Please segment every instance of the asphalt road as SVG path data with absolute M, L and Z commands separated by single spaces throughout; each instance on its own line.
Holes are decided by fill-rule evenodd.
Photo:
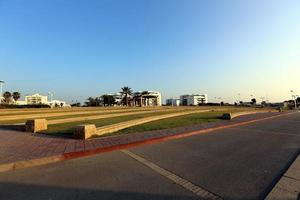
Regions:
M 208 192 L 224 199 L 241 200 L 264 199 L 274 185 L 300 152 L 300 113 L 291 115 L 238 127 L 166 142 L 132 148 L 129 152 L 145 161 L 138 161 L 124 152 L 118 151 L 43 166 L 13 171 L 0 174 L 0 199 L 36 199 L 40 200 L 47 199 L 85 199 L 89 200 L 96 199 L 114 199 L 118 200 L 129 199 L 157 199 L 161 200 L 172 199 L 180 199 L 187 200 L 198 199 L 202 196 L 171 180 L 173 176 L 167 177 L 160 174 L 158 170 L 166 170 L 174 175 L 179 177 Z

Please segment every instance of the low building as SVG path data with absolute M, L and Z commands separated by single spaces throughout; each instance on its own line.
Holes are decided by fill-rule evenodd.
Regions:
M 16 103 L 18 105 L 48 105 L 53 108 L 54 107 L 69 107 L 71 106 L 64 101 L 58 100 L 56 100 L 48 101 L 48 97 L 46 96 L 41 95 L 37 93 L 32 95 L 26 96 L 25 97 L 25 101 L 18 100 Z
M 44 104 L 48 104 L 48 97 L 46 96 L 41 95 L 37 93 L 35 94 L 34 94 L 30 96 L 25 96 L 25 100 L 26 104 L 31 105 Z
M 193 94 L 191 95 L 181 95 L 180 98 L 180 105 L 185 106 L 191 106 L 189 105 L 195 106 L 193 105 L 207 104 L 208 102 L 208 98 L 206 94 L 201 95 L 199 94 Z
M 138 91 L 140 92 L 135 92 L 133 96 L 133 105 L 136 106 L 161 106 L 162 104 L 162 100 L 161 93 L 156 91 Z
M 13 103 L 17 104 L 15 105 L 27 105 L 27 102 L 25 101 L 19 100 Z
M 166 105 L 169 106 L 180 106 L 180 99 L 175 98 L 171 98 L 166 100 Z
M 57 100 L 53 100 L 49 102 L 47 102 L 47 106 L 48 104 L 51 108 L 56 107 L 69 107 L 71 106 L 64 101 Z

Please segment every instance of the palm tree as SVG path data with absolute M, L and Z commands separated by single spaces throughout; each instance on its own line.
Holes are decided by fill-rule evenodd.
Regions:
M 128 105 L 128 97 L 132 95 L 133 92 L 132 89 L 127 86 L 124 87 L 120 89 L 123 91 L 120 92 L 125 100 L 125 103 L 127 107 Z
M 9 104 L 11 100 L 12 94 L 9 92 L 7 91 L 3 93 L 4 101 L 5 103 Z
M 15 104 L 19 98 L 20 100 L 21 94 L 18 92 L 13 92 L 12 96 L 13 100 L 14 98 Z

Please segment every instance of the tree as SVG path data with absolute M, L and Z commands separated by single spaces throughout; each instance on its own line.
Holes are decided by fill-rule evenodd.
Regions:
M 254 105 L 257 103 L 256 99 L 254 98 L 252 99 L 251 100 L 251 104 Z
M 103 95 L 102 97 L 104 106 L 107 106 L 105 105 L 109 106 L 113 105 L 117 102 L 116 101 L 113 95 Z
M 101 98 L 97 97 L 96 98 L 90 97 L 87 99 L 87 102 L 85 102 L 86 106 L 91 107 L 95 107 L 100 106 L 101 102 L 102 102 Z
M 267 105 L 266 101 L 262 101 L 261 103 L 262 107 L 266 107 Z
M 96 101 L 95 98 L 91 97 L 90 96 L 87 100 L 87 102 L 85 102 L 86 106 L 91 107 L 96 105 Z
M 125 105 L 128 106 L 128 99 L 132 94 L 133 93 L 132 89 L 127 86 L 124 87 L 120 89 L 123 91 L 120 92 L 123 97 L 123 100 L 125 100 Z
M 12 96 L 13 95 L 9 92 L 7 91 L 3 93 L 4 101 L 5 103 L 9 104 L 11 100 Z
M 95 105 L 94 106 L 98 107 L 98 105 L 99 107 L 102 101 L 101 98 L 97 97 L 94 99 L 95 103 L 94 101 Z
M 18 100 L 19 98 L 20 100 L 21 94 L 18 92 L 13 92 L 12 97 L 16 103 Z
M 71 104 L 71 107 L 81 107 L 81 103 L 80 102 L 76 102 L 76 103 Z

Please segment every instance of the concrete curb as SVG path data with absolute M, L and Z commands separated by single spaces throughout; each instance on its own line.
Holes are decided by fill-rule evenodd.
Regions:
M 101 153 L 130 148 L 139 146 L 147 144 L 152 144 L 172 140 L 198 135 L 224 129 L 250 124 L 256 122 L 263 121 L 289 115 L 294 114 L 294 112 L 288 113 L 259 119 L 251 120 L 244 122 L 212 128 L 185 133 L 180 134 L 176 135 L 166 136 L 140 141 L 108 147 L 100 148 L 84 151 L 65 153 L 60 155 L 48 157 L 44 157 L 35 159 L 15 162 L 10 163 L 0 164 L 0 172 L 5 172 L 25 168 L 39 166 L 47 164 L 55 163 L 60 161 L 64 161 L 79 158 L 89 156 Z
M 267 111 L 245 111 L 233 113 L 224 113 L 222 117 L 225 120 L 231 120 L 237 117 L 243 116 L 246 115 L 255 114 L 264 113 L 277 112 L 279 111 L 275 111 L 269 110 L 270 111 L 265 110 Z
M 266 200 L 284 200 L 282 199 L 291 200 L 299 200 L 300 198 L 300 157 L 298 154 L 298 156 L 287 171 L 286 172 L 281 178 L 269 194 L 265 199 Z

